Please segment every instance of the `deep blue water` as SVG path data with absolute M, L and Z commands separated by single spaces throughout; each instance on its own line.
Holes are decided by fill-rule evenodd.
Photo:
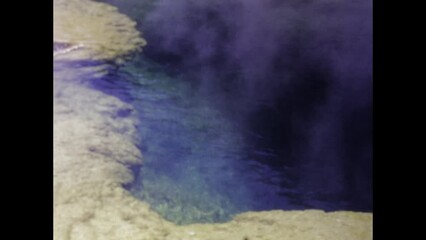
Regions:
M 294 5 L 280 4 L 276 1 L 250 1 L 254 6 L 238 0 L 212 5 L 212 1 L 201 1 L 194 5 L 186 1 L 122 1 L 109 0 L 136 21 L 148 42 L 142 54 L 107 77 L 94 81 L 96 87 L 133 105 L 139 117 L 140 149 L 144 157 L 144 165 L 132 167 L 137 177 L 135 182 L 126 186 L 135 196 L 146 201 L 164 217 L 179 224 L 228 221 L 234 214 L 245 211 L 282 209 L 307 209 L 372 211 L 372 136 L 370 34 L 368 1 L 345 3 L 302 3 L 295 8 L 300 16 L 300 21 L 286 11 Z M 157 8 L 147 8 L 150 2 L 166 2 Z M 257 21 L 251 21 L 245 11 L 256 15 Z
M 136 109 L 140 122 L 138 126 L 141 141 L 139 146 L 144 158 L 143 166 L 132 166 L 137 177 L 135 182 L 126 186 L 135 196 L 150 203 L 152 207 L 166 218 L 181 224 L 197 222 L 220 222 L 229 220 L 234 214 L 250 210 L 295 209 L 352 210 L 371 211 L 370 198 L 368 189 L 359 190 L 350 188 L 357 185 L 342 179 L 342 173 L 351 172 L 352 165 L 342 166 L 337 162 L 323 161 L 319 155 L 317 164 L 291 158 L 287 161 L 283 160 L 288 154 L 283 146 L 289 139 L 280 138 L 280 117 L 260 104 L 248 104 L 263 112 L 259 113 L 255 111 L 257 117 L 248 117 L 245 122 L 235 116 L 239 113 L 229 114 L 227 110 L 220 109 L 223 105 L 209 102 L 212 98 L 197 94 L 196 86 L 183 79 L 166 74 L 163 68 L 141 57 L 103 78 L 92 81 L 95 87 L 132 104 Z M 362 196 L 351 197 L 352 190 L 366 194 Z M 357 179 L 368 181 L 368 177 L 360 175 Z M 242 108 L 247 108 L 248 99 Z M 117 113 L 124 116 L 127 112 Z

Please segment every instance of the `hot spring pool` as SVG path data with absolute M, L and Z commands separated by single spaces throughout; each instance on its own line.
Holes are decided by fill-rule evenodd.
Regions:
M 232 118 L 239 113 L 230 114 L 223 110 L 223 105 L 211 103 L 211 97 L 206 97 L 196 92 L 197 87 L 184 79 L 168 74 L 165 68 L 151 62 L 143 57 L 139 57 L 118 70 L 93 83 L 95 88 L 118 97 L 135 107 L 139 121 L 138 132 L 141 139 L 139 147 L 143 155 L 143 166 L 131 166 L 136 176 L 135 182 L 125 186 L 133 195 L 149 203 L 153 209 L 169 220 L 179 224 L 221 222 L 229 221 L 235 214 L 247 211 L 255 211 L 279 209 L 290 210 L 300 209 L 345 210 L 372 211 L 367 189 L 363 198 L 352 198 L 348 194 L 351 190 L 351 182 L 342 182 L 341 175 L 350 170 L 339 164 L 324 166 L 307 162 L 284 161 L 287 155 L 280 152 L 279 137 L 267 131 L 274 123 L 276 116 L 263 115 L 263 122 L 259 122 L 258 118 L 247 119 L 245 124 L 238 118 Z M 240 107 L 255 106 L 260 104 L 247 101 Z M 368 176 L 359 176 L 359 179 L 367 181 Z M 334 164 L 323 160 L 320 164 Z M 275 129 L 278 135 L 280 129 Z
M 324 0 L 313 2 L 232 0 L 228 1 L 150 0 L 143 1 L 89 0 L 54 0 L 54 239 L 194 239 L 313 239 L 372 239 L 371 120 L 371 63 L 368 59 L 370 46 L 368 20 L 369 7 L 368 2 L 350 1 L 346 3 Z M 113 3 L 117 8 L 101 2 Z

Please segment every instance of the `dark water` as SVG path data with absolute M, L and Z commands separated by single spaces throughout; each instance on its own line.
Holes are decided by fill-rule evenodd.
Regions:
M 357 187 L 369 184 L 369 182 L 360 183 L 355 181 L 371 181 L 365 173 L 370 167 L 368 162 L 364 162 L 365 168 L 358 170 L 361 166 L 348 159 L 324 159 L 320 156 L 313 162 L 306 161 L 301 153 L 299 161 L 289 153 L 288 144 L 303 148 L 303 143 L 293 143 L 304 140 L 293 139 L 284 133 L 287 129 L 281 126 L 285 121 L 286 117 L 271 109 L 258 103 L 256 109 L 243 121 L 219 107 L 224 105 L 208 102 L 212 98 L 196 94 L 195 87 L 183 79 L 174 78 L 167 75 L 161 67 L 151 67 L 149 62 L 140 57 L 109 76 L 93 81 L 95 87 L 132 104 L 137 110 L 140 122 L 139 129 L 141 138 L 140 147 L 144 157 L 144 166 L 133 166 L 137 177 L 135 182 L 126 187 L 136 196 L 150 203 L 153 208 L 169 220 L 182 224 L 197 222 L 217 222 L 229 220 L 234 214 L 250 210 L 295 209 L 352 210 L 371 211 L 370 195 L 369 188 L 357 189 Z M 351 173 L 361 174 L 353 177 L 342 175 Z M 353 196 L 352 191 L 364 194 Z
M 333 3 L 297 5 L 279 4 L 275 1 L 249 1 L 252 5 L 233 1 L 212 6 L 210 1 L 201 1 L 193 6 L 186 1 L 156 1 L 170 4 L 153 7 L 150 1 L 119 3 L 110 1 L 138 22 L 148 41 L 143 54 L 107 77 L 94 82 L 96 87 L 119 97 L 135 106 L 139 116 L 140 148 L 144 157 L 144 166 L 133 166 L 138 177 L 133 184 L 126 186 L 134 195 L 150 203 L 152 207 L 166 218 L 180 224 L 199 222 L 217 222 L 229 220 L 233 215 L 244 211 L 282 209 L 307 209 L 372 211 L 372 166 L 371 72 L 369 22 L 359 20 L 368 17 L 369 10 L 355 1 L 343 6 Z M 271 25 L 269 16 L 279 17 L 281 13 L 272 10 L 276 8 L 301 10 L 303 22 L 295 21 L 286 14 L 281 22 Z M 250 21 L 244 13 L 256 8 L 257 22 Z M 315 25 L 317 21 L 323 22 L 320 29 Z M 258 33 L 264 38 L 252 37 Z M 236 22 L 238 28 L 229 22 Z M 198 25 L 206 28 L 198 29 Z

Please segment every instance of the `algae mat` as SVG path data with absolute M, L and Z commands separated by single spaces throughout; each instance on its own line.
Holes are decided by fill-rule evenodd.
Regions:
M 299 211 L 283 211 L 249 212 L 238 215 L 230 222 L 218 224 L 197 224 L 178 226 L 164 219 L 150 209 L 149 205 L 135 198 L 121 186 L 134 180 L 130 166 L 143 163 L 142 154 L 136 146 L 139 142 L 135 127 L 140 124 L 135 116 L 133 107 L 119 98 L 105 94 L 90 87 L 90 79 L 101 76 L 108 71 L 107 64 L 78 65 L 70 63 L 81 61 L 101 61 L 121 63 L 134 52 L 138 52 L 146 44 L 135 28 L 135 23 L 124 15 L 120 14 L 115 7 L 106 4 L 84 0 L 54 0 L 54 66 L 54 240 L 96 239 L 157 240 L 210 239 L 222 240 L 265 239 L 355 239 L 372 239 L 372 213 L 336 212 L 327 213 L 315 210 Z M 125 116 L 119 116 L 122 111 L 131 112 Z

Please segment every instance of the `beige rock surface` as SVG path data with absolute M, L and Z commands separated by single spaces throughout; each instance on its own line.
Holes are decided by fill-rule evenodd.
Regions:
M 86 0 L 54 0 L 54 42 L 71 44 L 73 47 L 56 52 L 54 56 L 60 56 L 61 52 L 70 53 L 76 59 L 109 60 L 114 59 L 121 63 L 125 55 L 133 51 L 140 51 L 142 47 L 146 44 L 146 41 L 140 37 L 140 33 L 134 28 L 136 23 L 117 11 L 117 8 L 103 3 Z M 86 51 L 74 51 L 82 48 Z
M 133 107 L 117 98 L 88 87 L 84 80 L 89 74 L 102 75 L 106 70 L 102 67 L 77 67 L 59 63 L 61 60 L 87 59 L 91 60 L 108 59 L 115 59 L 143 46 L 143 42 L 133 28 L 133 23 L 110 6 L 85 0 L 55 0 L 55 41 L 71 43 L 75 46 L 80 44 L 84 47 L 59 54 L 55 58 L 54 85 L 54 240 L 63 240 L 95 239 L 102 240 L 203 240 L 306 239 L 320 239 L 363 240 L 372 239 L 372 214 L 350 212 L 294 211 L 249 212 L 238 215 L 231 222 L 220 224 L 196 224 L 184 226 L 178 226 L 165 220 L 150 209 L 149 205 L 131 196 L 121 185 L 134 180 L 129 165 L 142 163 L 142 156 L 135 144 L 138 140 L 135 125 L 139 124 L 133 113 Z M 126 117 L 116 117 L 119 110 L 130 110 L 131 114 Z M 121 39 L 117 35 L 122 29 L 125 33 Z

